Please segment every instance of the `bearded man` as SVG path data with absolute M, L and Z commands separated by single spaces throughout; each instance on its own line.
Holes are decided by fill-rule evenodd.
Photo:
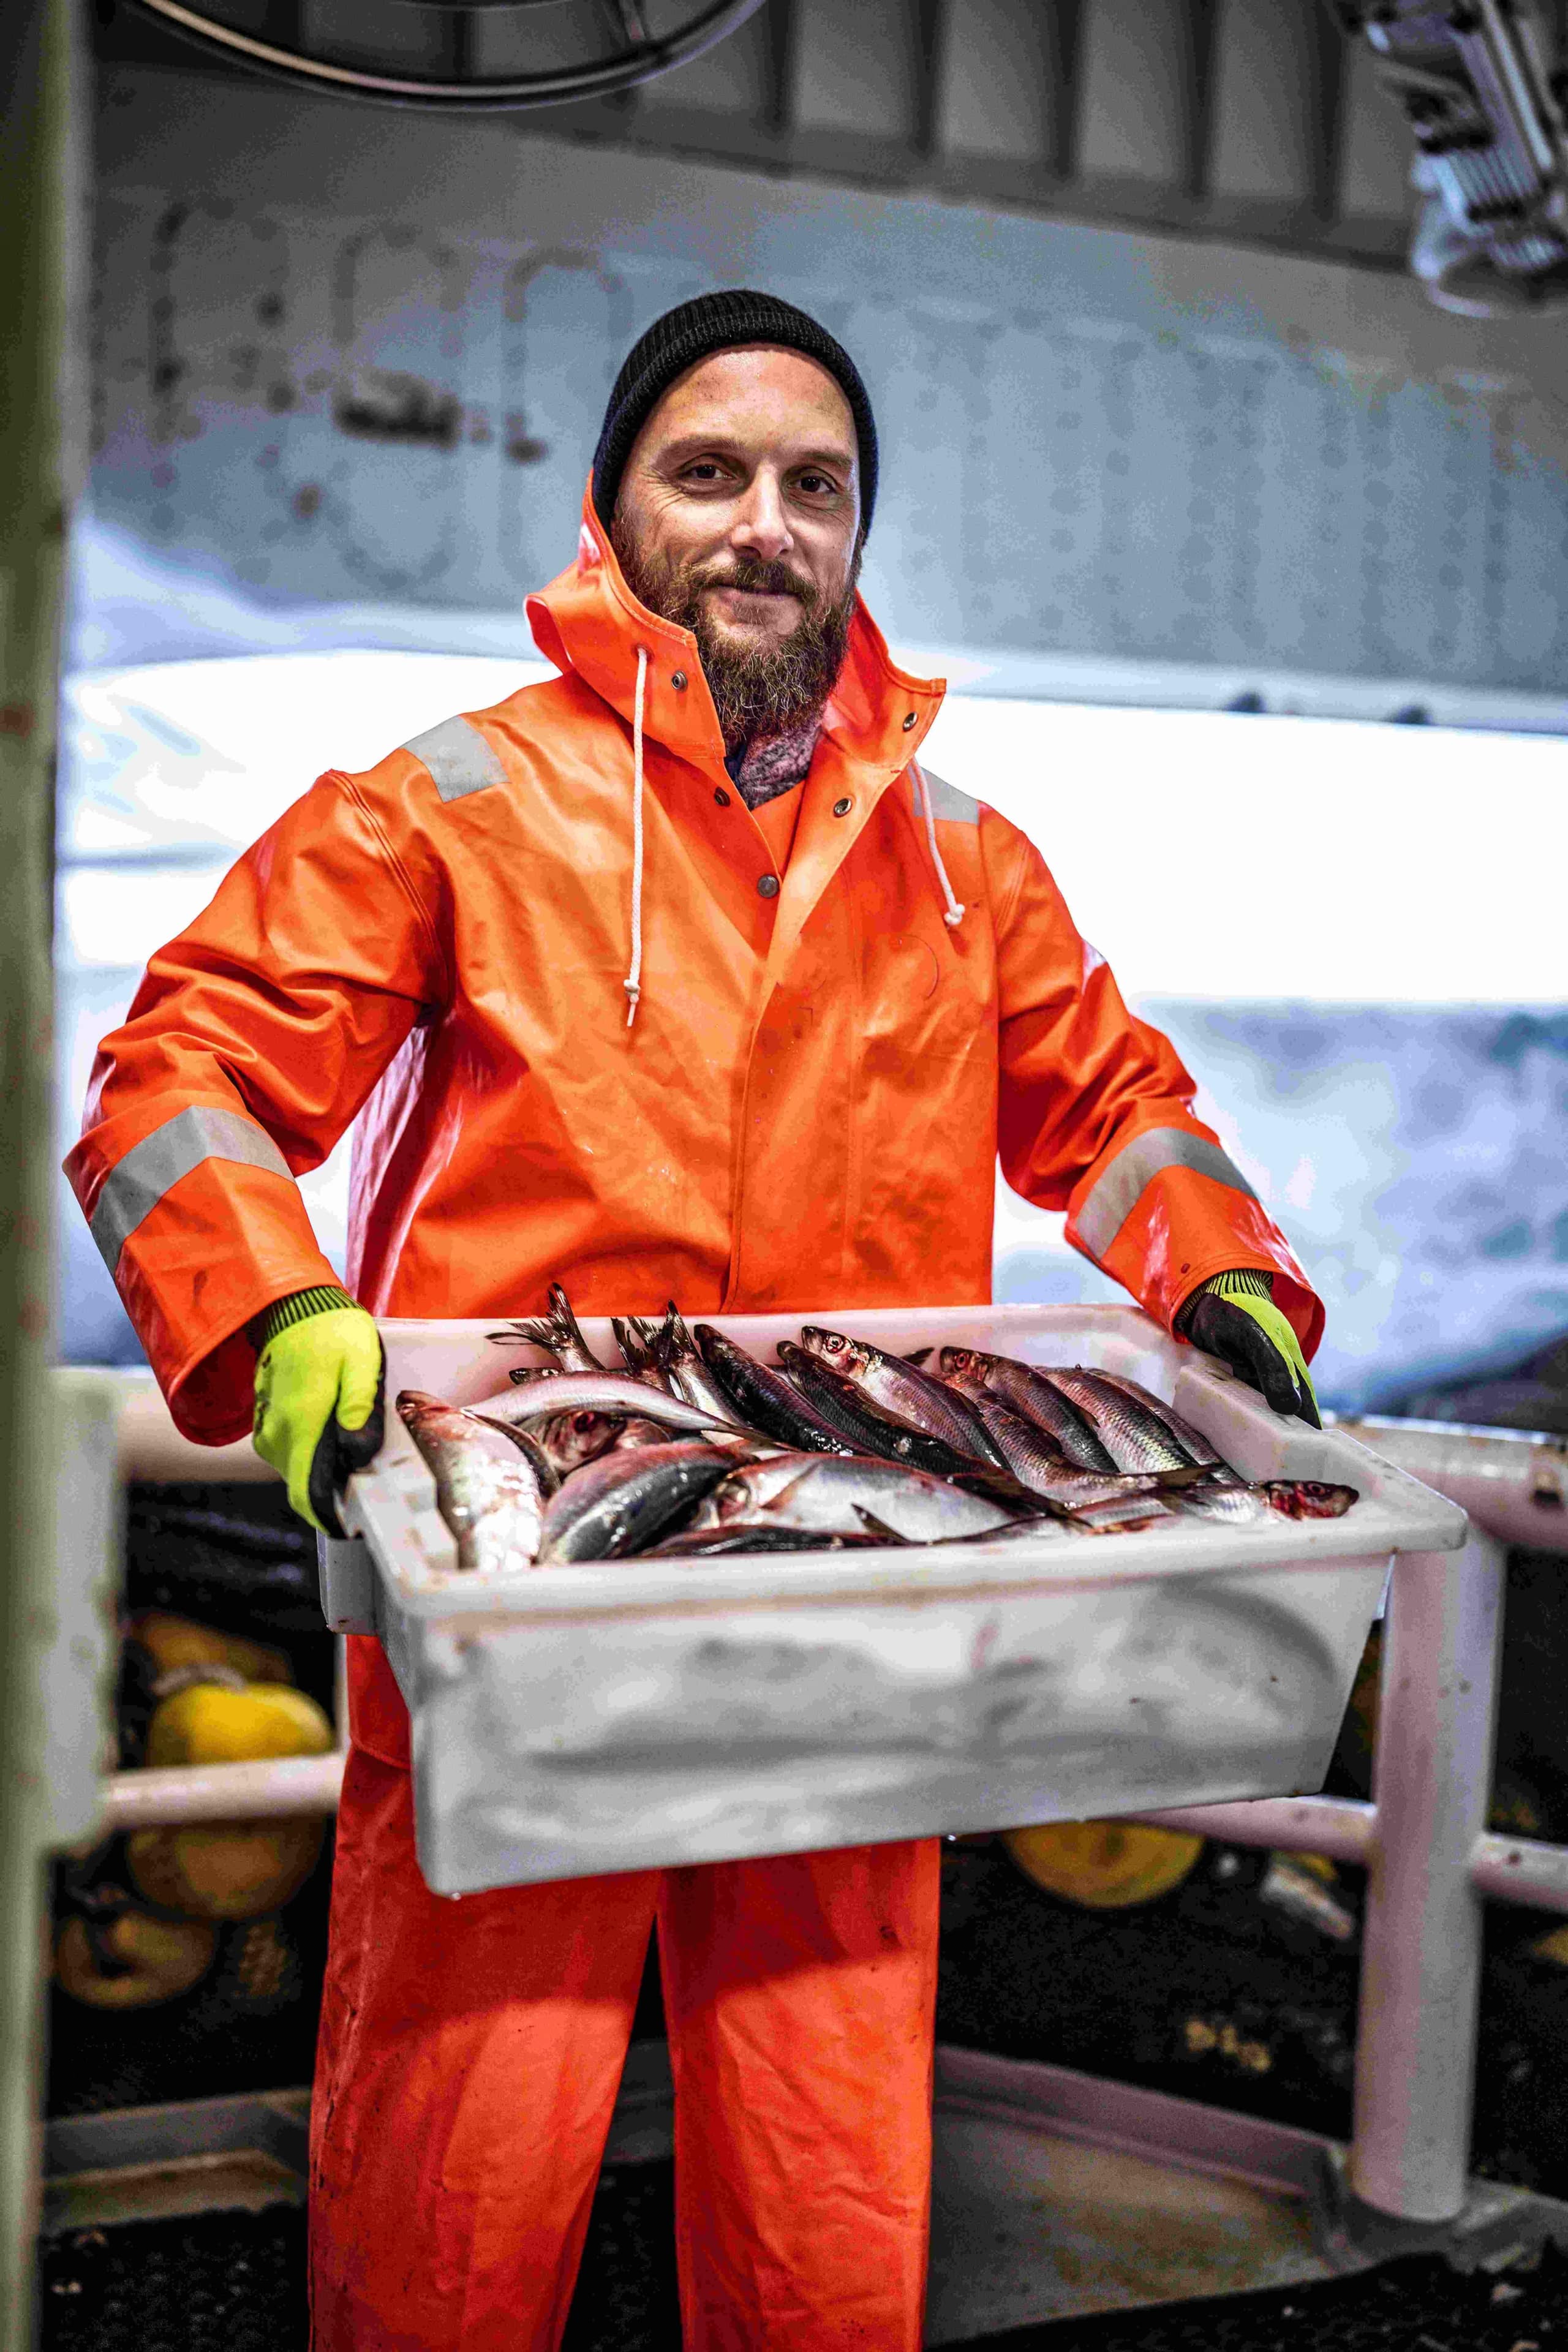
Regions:
M 610 396 L 572 567 L 528 606 L 556 678 L 431 729 L 363 774 L 331 771 L 233 869 L 205 915 L 153 960 L 125 1025 L 102 1046 L 71 1177 L 181 1428 L 216 1444 L 250 1428 L 306 1518 L 335 1529 L 334 1491 L 379 1441 L 381 1351 L 373 1315 L 489 1318 L 540 1311 L 552 1278 L 587 1312 L 842 1310 L 989 1297 L 994 1162 L 1157 1317 L 1225 1355 L 1282 1411 L 1312 1411 L 1306 1364 L 1322 1314 L 1282 1239 L 1191 1107 L 1193 1086 L 1165 1039 L 1132 1017 L 1024 836 L 918 765 L 943 688 L 900 671 L 854 590 L 879 479 L 872 407 L 854 362 L 816 321 L 767 295 L 708 295 L 659 320 L 632 352 Z M 560 2341 L 655 1917 L 676 2087 L 678 2231 L 687 2352 L 914 2352 L 922 2334 L 938 1870 L 934 1840 L 432 1898 L 414 1855 L 407 1715 L 379 1645 L 356 1638 L 314 2120 L 313 2291 L 318 2352 L 515 2352 Z M 317 1248 L 295 1184 L 358 1116 L 347 1292 Z

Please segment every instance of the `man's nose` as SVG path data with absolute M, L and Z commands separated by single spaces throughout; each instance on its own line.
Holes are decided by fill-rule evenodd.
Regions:
M 731 544 L 766 561 L 777 561 L 795 545 L 777 478 L 765 468 L 760 468 L 752 478 L 731 530 Z

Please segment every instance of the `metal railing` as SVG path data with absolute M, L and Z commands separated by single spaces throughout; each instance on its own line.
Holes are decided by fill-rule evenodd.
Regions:
M 1456 2221 L 1467 2202 L 1486 1898 L 1568 1913 L 1568 1847 L 1488 1831 L 1508 1544 L 1568 1553 L 1568 1445 L 1553 1440 L 1405 1422 L 1359 1420 L 1340 1426 L 1470 1513 L 1470 1538 L 1459 1553 L 1400 1555 L 1394 1568 L 1383 1652 L 1373 1803 L 1306 1797 L 1177 1809 L 1145 1818 L 1227 1842 L 1300 1850 L 1365 1867 L 1370 1884 L 1363 1931 L 1349 2189 L 1368 2207 L 1400 2222 L 1427 2226 Z
M 1472 1532 L 1462 1552 L 1400 1555 L 1394 1572 L 1384 1647 L 1373 1802 L 1300 1795 L 1162 1811 L 1140 1818 L 1226 1843 L 1310 1853 L 1368 1870 L 1349 2189 L 1375 2213 L 1425 2228 L 1456 2220 L 1467 2201 L 1485 1899 L 1568 1912 L 1568 1847 L 1487 1830 L 1508 1544 L 1568 1553 L 1568 1444 L 1552 1440 L 1405 1422 L 1363 1420 L 1339 1425 L 1469 1511 Z M 105 1829 L 328 1812 L 339 1801 L 346 1731 L 340 1722 L 340 1750 L 327 1756 L 111 1775 L 104 1788 Z M 267 1474 L 247 1445 L 213 1450 L 180 1439 L 150 1381 L 129 1381 L 121 1423 L 121 1474 L 142 1478 L 265 1478 Z

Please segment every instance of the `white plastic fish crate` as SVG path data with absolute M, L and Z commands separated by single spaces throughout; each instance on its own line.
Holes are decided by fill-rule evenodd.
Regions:
M 1320 1789 L 1394 1552 L 1458 1549 L 1467 1530 L 1463 1512 L 1342 1434 L 1278 1419 L 1252 1391 L 1131 1307 L 1037 1307 L 712 1318 L 753 1352 L 768 1356 L 806 1319 L 861 1335 L 889 1352 L 953 1343 L 1048 1366 L 1080 1362 L 1128 1373 L 1177 1406 L 1247 1478 L 1309 1478 L 1352 1485 L 1362 1497 L 1341 1519 L 1230 1527 L 1194 1520 L 1100 1538 L 558 1565 L 497 1579 L 459 1572 L 430 1476 L 393 1409 L 405 1386 L 468 1404 L 503 1387 L 511 1364 L 544 1360 L 536 1349 L 492 1345 L 489 1323 L 386 1321 L 388 1440 L 375 1465 L 351 1482 L 342 1515 L 360 1541 L 323 1547 L 323 1606 L 339 1630 L 378 1633 L 411 1712 L 418 1854 L 429 1886 L 449 1895 L 506 1885 Z M 588 1343 L 614 1361 L 607 1324 L 585 1320 Z

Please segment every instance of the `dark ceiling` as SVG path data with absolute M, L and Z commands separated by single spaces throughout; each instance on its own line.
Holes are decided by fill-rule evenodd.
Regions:
M 1402 265 L 1409 236 L 1409 132 L 1374 79 L 1365 44 L 1347 42 L 1321 0 L 767 0 L 758 13 L 702 56 L 629 92 L 515 115 L 521 136 L 534 131 L 1044 214 L 1266 244 L 1385 266 Z M 267 41 L 408 74 L 475 82 L 526 68 L 542 43 L 570 41 L 587 25 L 601 46 L 625 33 L 626 7 L 658 32 L 660 8 L 691 16 L 698 0 L 574 0 L 466 8 L 407 0 L 206 0 L 214 14 Z M 126 0 L 100 0 L 98 42 L 103 58 L 239 73 L 201 57 Z M 1550 28 L 1563 54 L 1568 0 L 1549 0 Z

